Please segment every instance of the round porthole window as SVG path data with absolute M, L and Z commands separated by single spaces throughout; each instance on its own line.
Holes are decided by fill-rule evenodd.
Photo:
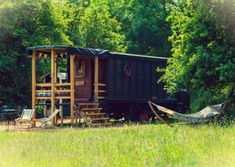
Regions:
M 131 76 L 132 70 L 131 72 L 131 67 L 127 65 L 125 65 L 124 68 L 124 75 L 128 77 Z

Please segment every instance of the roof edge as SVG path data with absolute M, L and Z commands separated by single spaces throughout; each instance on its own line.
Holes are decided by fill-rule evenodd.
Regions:
M 96 56 L 113 55 L 125 56 L 132 57 L 140 58 L 157 59 L 167 60 L 170 58 L 166 57 L 153 56 L 145 55 L 136 54 L 126 53 L 114 52 L 110 52 L 107 50 L 98 49 L 88 48 L 83 48 L 74 46 L 58 45 L 46 45 L 42 46 L 38 46 L 30 47 L 27 48 L 27 52 L 30 53 L 35 50 L 39 50 L 58 49 L 65 49 L 68 55 L 76 54 L 75 55 L 93 56 L 98 55 Z

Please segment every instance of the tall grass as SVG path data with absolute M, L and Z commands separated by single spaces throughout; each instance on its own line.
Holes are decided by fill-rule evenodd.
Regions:
M 235 166 L 235 126 L 222 127 L 205 125 L 201 126 L 180 125 L 173 128 L 163 125 L 144 125 L 140 126 L 129 126 L 116 128 L 78 129 L 54 130 L 48 130 L 37 132 L 0 132 L 0 166 L 3 167 L 51 167 L 94 166 L 119 166 L 180 166 L 223 166 L 229 167 Z

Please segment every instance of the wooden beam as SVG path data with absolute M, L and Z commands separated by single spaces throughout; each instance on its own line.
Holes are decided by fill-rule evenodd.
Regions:
M 62 128 L 63 126 L 63 105 L 59 105 L 60 115 L 61 123 Z M 62 104 L 63 103 L 63 99 L 59 99 L 59 103 Z M 62 84 L 62 79 L 59 79 L 59 83 Z M 60 90 L 56 90 L 55 89 L 56 93 L 59 93 L 57 92 L 62 90 Z M 69 91 L 70 93 L 70 90 L 66 90 Z M 65 90 L 64 89 L 64 91 L 65 91 Z
M 106 93 L 106 90 L 100 90 L 97 92 L 102 93 Z
M 51 49 L 51 113 L 55 111 L 55 50 L 53 49 Z M 54 120 L 53 123 L 54 125 Z
M 36 105 L 36 53 L 37 52 L 33 51 L 32 56 L 32 109 L 35 109 Z M 36 116 L 36 112 L 34 112 L 33 119 L 33 126 L 37 125 L 36 124 L 35 120 Z
M 51 98 L 52 97 L 48 97 L 44 96 L 46 97 L 36 97 L 37 100 L 50 100 Z
M 98 102 L 98 93 L 99 89 L 98 85 L 99 81 L 98 82 L 99 67 L 99 60 L 98 56 L 95 56 L 95 60 L 94 67 L 95 65 L 94 72 L 94 101 L 97 102 Z
M 51 90 L 36 90 L 36 93 L 51 93 Z
M 70 99 L 72 97 L 70 96 L 56 96 L 55 99 Z
M 58 87 L 69 86 L 71 86 L 71 83 L 59 83 L 54 86 Z
M 37 87 L 51 87 L 52 86 L 51 83 L 39 83 L 41 84 L 36 84 Z
M 96 85 L 104 87 L 107 85 L 103 83 L 99 83 Z M 94 85 L 95 87 L 95 84 Z
M 57 83 L 57 57 L 56 52 L 54 49 L 55 54 L 54 55 L 54 95 L 55 93 L 55 86 Z M 55 116 L 53 120 L 53 123 L 56 124 L 57 124 L 57 116 Z M 54 107 L 56 107 L 55 104 Z
M 54 79 L 55 83 L 56 86 L 57 82 L 57 55 L 55 53 L 54 62 L 55 62 L 54 65 L 54 75 L 55 81 Z
M 71 96 L 70 103 L 70 110 L 71 122 L 71 126 L 73 126 L 74 122 L 74 79 L 75 75 L 74 73 L 75 69 L 74 64 L 75 57 L 74 55 L 70 55 L 70 82 L 71 86 L 70 91 L 71 89 L 70 98 Z
M 72 91 L 69 89 L 65 90 L 55 90 L 56 93 L 68 93 Z

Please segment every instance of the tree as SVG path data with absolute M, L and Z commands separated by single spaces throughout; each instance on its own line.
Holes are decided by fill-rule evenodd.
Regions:
M 111 11 L 112 15 L 116 17 L 123 25 L 123 35 L 124 33 L 128 42 L 128 52 L 142 54 L 147 54 L 151 55 L 168 57 L 170 54 L 171 43 L 168 41 L 168 37 L 170 34 L 170 23 L 166 22 L 166 18 L 169 14 L 169 11 L 167 5 L 172 3 L 171 0 L 157 0 L 159 1 L 153 0 L 109 0 L 109 3 L 112 9 Z
M 65 44 L 70 44 L 72 43 L 66 35 L 67 28 L 67 21 L 68 21 L 64 15 L 63 8 L 65 1 L 61 2 L 57 0 L 41 0 L 37 1 L 29 0 L 7 0 L 0 4 L 0 75 L 1 80 L 0 83 L 0 100 L 4 103 L 24 104 L 29 103 L 31 97 L 30 95 L 31 89 L 30 85 L 31 81 L 30 59 L 26 56 L 26 47 L 38 45 Z M 44 69 L 39 68 L 39 71 Z
M 162 81 L 166 84 L 166 88 L 169 92 L 173 92 L 182 89 L 198 90 L 193 93 L 200 92 L 201 98 L 207 94 L 211 95 L 211 100 L 215 100 L 219 98 L 223 99 L 229 95 L 234 86 L 235 74 L 234 44 L 235 44 L 234 30 L 235 26 L 234 17 L 234 5 L 235 1 L 225 0 L 226 1 L 212 0 L 195 0 L 197 1 L 188 0 L 186 1 L 180 1 L 171 7 L 171 12 L 168 20 L 171 24 L 172 33 L 169 39 L 172 43 L 172 55 L 168 63 L 168 66 L 165 70 L 165 74 L 162 78 Z M 205 98 L 204 102 L 210 98 Z
M 114 17 L 110 13 L 110 8 L 106 0 L 98 0 L 94 1 L 90 1 L 86 3 L 86 6 L 79 4 L 79 8 L 74 10 L 73 16 L 75 17 L 70 24 L 72 25 L 72 33 L 70 35 L 76 45 L 83 47 L 87 47 L 107 49 L 113 51 L 119 51 L 123 52 L 126 50 L 125 43 L 125 36 L 120 33 L 122 28 L 120 22 Z

